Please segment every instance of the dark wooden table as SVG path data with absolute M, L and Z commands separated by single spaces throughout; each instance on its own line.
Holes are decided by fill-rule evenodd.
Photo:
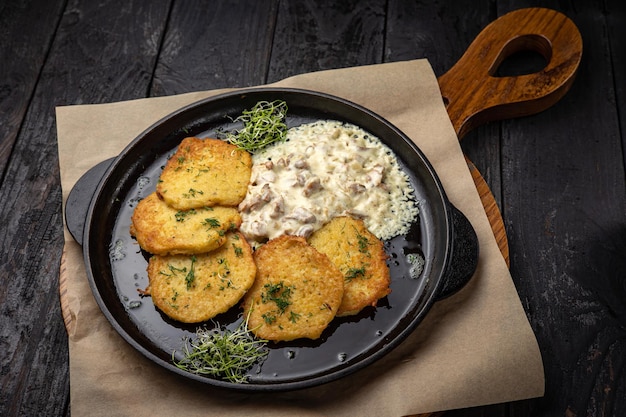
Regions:
M 63 244 L 61 198 L 54 108 L 60 105 L 100 103 L 218 88 L 254 86 L 304 72 L 427 57 L 439 76 L 452 66 L 483 27 L 507 11 L 530 6 L 546 6 L 568 15 L 578 27 L 583 37 L 584 53 L 578 76 L 570 92 L 557 104 L 538 115 L 488 124 L 468 133 L 461 146 L 487 180 L 501 209 L 509 241 L 511 274 L 541 349 L 545 366 L 546 392 L 543 398 L 446 412 L 444 416 L 626 416 L 626 93 L 626 8 L 622 0 L 574 1 L 481 0 L 466 2 L 383 0 L 173 1 L 4 0 L 0 2 L 0 283 L 0 415 L 48 416 L 69 415 L 68 342 L 59 306 L 58 277 Z M 501 65 L 501 73 L 530 72 L 543 63 L 534 54 L 518 54 Z

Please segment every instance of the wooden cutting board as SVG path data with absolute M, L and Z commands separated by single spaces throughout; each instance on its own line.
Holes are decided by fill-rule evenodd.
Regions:
M 582 57 L 582 38 L 578 29 L 572 21 L 561 13 L 546 8 L 528 8 L 511 12 L 502 16 L 483 29 L 456 64 L 438 80 L 446 108 L 459 140 L 476 127 L 487 122 L 535 114 L 547 109 L 563 97 L 572 85 Z M 510 265 L 508 242 L 502 217 L 491 190 L 474 164 L 466 158 L 471 173 L 500 250 L 506 262 Z M 547 65 L 537 73 L 510 77 L 495 77 L 498 67 L 508 57 L 521 51 L 531 51 L 539 53 L 545 58 Z M 440 417 L 442 412 L 414 415 L 410 417 Z
M 564 96 L 573 83 L 582 55 L 582 38 L 575 24 L 564 15 L 551 9 L 539 8 L 528 8 L 511 12 L 502 16 L 483 29 L 456 64 L 438 80 L 446 108 L 459 140 L 476 127 L 487 122 L 525 116 L 541 112 L 554 104 Z M 508 243 L 500 211 L 488 186 L 475 166 L 468 159 L 468 164 L 499 247 L 509 266 Z M 542 55 L 548 64 L 541 70 L 531 74 L 503 77 L 495 76 L 498 67 L 508 57 L 521 51 L 532 51 Z
M 449 117 L 460 140 L 471 130 L 487 122 L 535 114 L 548 108 L 562 98 L 572 85 L 582 56 L 582 38 L 577 28 L 571 20 L 561 13 L 546 8 L 528 8 L 514 11 L 504 15 L 485 27 L 455 65 L 438 79 L 439 84 Z M 479 171 L 470 160 L 466 158 L 473 179 L 502 255 L 509 266 L 509 249 L 505 228 L 501 214 L 491 190 Z M 520 51 L 533 51 L 542 55 L 548 64 L 537 73 L 507 77 L 495 76 L 498 67 L 508 57 Z M 60 267 L 59 287 L 61 308 L 66 329 L 70 328 L 72 322 L 67 295 L 67 274 L 65 253 L 63 254 Z M 412 416 L 417 417 L 437 417 L 444 413 L 430 413 Z

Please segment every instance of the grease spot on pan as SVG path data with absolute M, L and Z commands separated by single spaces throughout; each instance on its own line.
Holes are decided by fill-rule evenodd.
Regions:
M 121 239 L 116 239 L 110 246 L 109 250 L 109 254 L 111 261 L 119 261 L 123 260 L 126 256 L 125 247 L 125 242 Z

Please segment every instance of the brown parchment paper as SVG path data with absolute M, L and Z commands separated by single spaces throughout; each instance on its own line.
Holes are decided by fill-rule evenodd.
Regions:
M 544 395 L 543 368 L 540 353 L 508 270 L 497 246 L 452 126 L 445 110 L 434 73 L 426 60 L 408 61 L 309 73 L 282 80 L 274 85 L 311 89 L 336 95 L 356 102 L 384 116 L 414 140 L 433 164 L 452 203 L 468 217 L 479 236 L 480 254 L 477 272 L 468 285 L 452 297 L 437 302 L 415 332 L 395 350 L 372 365 L 345 378 L 322 386 L 286 393 L 237 393 L 220 390 L 172 375 L 137 352 L 116 333 L 99 310 L 88 285 L 81 250 L 65 230 L 65 263 L 67 278 L 67 294 L 72 321 L 69 331 L 71 410 L 75 416 L 273 416 L 397 416 L 525 399 Z M 100 161 L 118 154 L 133 138 L 159 119 L 184 105 L 227 90 L 211 91 L 106 104 L 57 107 L 58 145 L 64 203 L 71 188 L 84 172 Z

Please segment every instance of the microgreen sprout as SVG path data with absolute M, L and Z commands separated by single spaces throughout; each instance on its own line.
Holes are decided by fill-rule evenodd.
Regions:
M 256 363 L 262 363 L 268 354 L 267 340 L 254 338 L 247 327 L 248 323 L 247 317 L 235 330 L 231 330 L 217 326 L 211 329 L 197 329 L 195 339 L 185 338 L 183 349 L 184 359 L 176 360 L 173 352 L 172 359 L 175 365 L 180 369 L 197 374 L 218 377 L 234 383 L 248 383 L 249 371 Z
M 287 132 L 287 126 L 285 123 L 285 118 L 287 110 L 287 103 L 281 100 L 270 101 L 258 101 L 253 108 L 249 110 L 244 110 L 234 121 L 239 121 L 244 123 L 242 128 L 226 134 L 227 141 L 241 149 L 253 153 L 258 150 L 275 142 L 284 140 Z

